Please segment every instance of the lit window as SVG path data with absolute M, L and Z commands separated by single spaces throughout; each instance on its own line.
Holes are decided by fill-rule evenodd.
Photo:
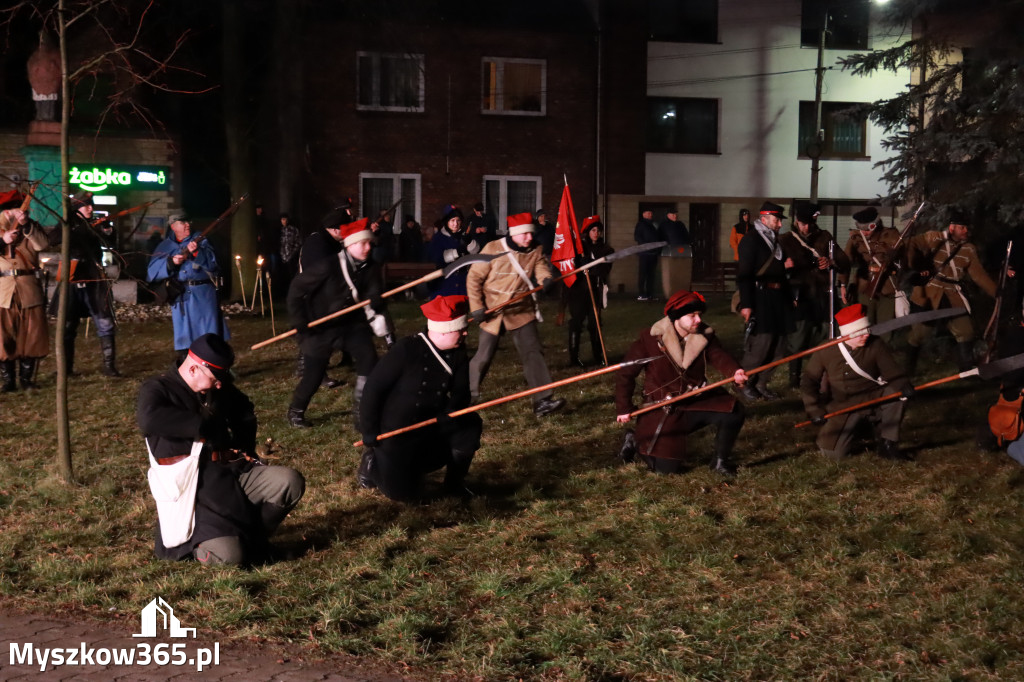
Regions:
M 717 99 L 692 98 L 648 98 L 647 152 L 659 153 L 718 154 L 718 111 L 719 103 Z
M 541 178 L 533 176 L 489 176 L 484 176 L 484 199 L 483 203 L 494 211 L 499 227 L 499 232 L 504 233 L 507 229 L 507 216 L 525 212 L 533 213 L 540 207 L 541 187 Z
M 358 70 L 358 91 L 357 108 L 363 110 L 409 111 L 420 112 L 424 110 L 424 57 L 418 54 L 358 52 L 357 56 Z
M 485 57 L 482 63 L 482 111 L 489 114 L 542 115 L 546 114 L 546 60 L 524 59 L 512 59 Z
M 820 150 L 820 158 L 837 159 L 851 159 L 866 158 L 866 120 L 862 115 L 852 116 L 848 110 L 860 104 L 848 102 L 822 102 L 822 121 L 823 137 Z M 811 101 L 801 101 L 799 109 L 799 138 L 798 157 L 814 157 L 812 145 L 816 142 L 815 127 L 815 103 Z

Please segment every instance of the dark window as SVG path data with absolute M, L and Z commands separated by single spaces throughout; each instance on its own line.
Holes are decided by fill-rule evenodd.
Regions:
M 647 152 L 654 152 L 704 154 L 718 154 L 718 99 L 682 98 L 648 98 Z
M 649 0 L 648 8 L 649 20 L 649 39 L 657 41 L 705 43 L 718 43 L 718 0 Z
M 821 144 L 821 158 L 840 159 L 866 158 L 866 119 L 862 116 L 854 116 L 848 111 L 859 104 L 847 102 L 822 102 L 822 128 L 824 132 Z M 813 157 L 811 145 L 816 142 L 815 127 L 815 103 L 811 101 L 801 101 L 799 111 L 799 136 L 798 157 Z
M 358 108 L 397 111 L 423 111 L 423 56 L 412 54 L 396 54 L 361 52 L 357 54 L 358 64 Z
M 868 49 L 868 33 L 870 9 L 868 0 L 802 0 L 801 33 L 801 44 L 805 47 L 818 47 L 820 39 L 820 31 L 825 24 L 825 17 L 828 16 L 825 48 L 840 49 Z

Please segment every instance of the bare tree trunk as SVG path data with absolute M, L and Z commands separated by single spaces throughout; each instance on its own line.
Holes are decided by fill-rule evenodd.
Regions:
M 230 187 L 233 200 L 251 190 L 253 174 L 252 153 L 249 142 L 252 123 L 248 116 L 245 49 L 244 19 L 239 0 L 224 0 L 223 5 L 223 53 L 224 117 L 228 158 Z M 231 247 L 234 255 L 240 256 L 246 283 L 256 283 L 256 241 L 253 206 L 262 201 L 255 196 L 253 202 L 242 209 L 234 216 L 231 230 Z
M 60 193 L 63 219 L 60 227 L 62 234 L 60 272 L 62 276 L 56 285 L 59 296 L 55 336 L 55 357 L 57 369 L 56 386 L 56 424 L 58 445 L 56 462 L 60 478 L 68 484 L 74 481 L 69 421 L 68 382 L 64 335 L 68 311 L 70 267 L 70 219 L 67 199 L 68 191 L 70 95 L 66 36 L 65 0 L 58 0 L 58 15 L 59 45 L 62 72 L 61 77 L 61 164 Z

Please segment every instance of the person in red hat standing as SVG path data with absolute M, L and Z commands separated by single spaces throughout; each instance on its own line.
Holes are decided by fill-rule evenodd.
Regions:
M 475 453 L 480 447 L 483 420 L 474 412 L 452 419 L 447 415 L 470 405 L 469 363 L 464 344 L 467 331 L 468 300 L 464 295 L 437 296 L 420 307 L 428 322 L 425 332 L 400 339 L 376 366 L 368 378 L 360 412 L 360 428 L 365 446 L 357 477 L 363 488 L 378 488 L 391 499 L 407 500 L 419 497 L 425 473 L 445 468 L 444 489 L 447 494 L 466 495 L 464 481 Z M 378 435 L 436 417 L 436 424 L 378 441 Z
M 823 454 L 836 462 L 848 456 L 858 424 L 866 418 L 874 426 L 877 454 L 882 458 L 894 460 L 910 460 L 909 456 L 899 450 L 898 443 L 905 399 L 914 395 L 913 384 L 895 360 L 887 344 L 881 339 L 866 332 L 870 325 L 866 307 L 862 304 L 854 304 L 841 309 L 835 316 L 841 336 L 858 334 L 852 338 L 814 353 L 802 374 L 801 393 L 806 411 L 814 424 L 820 426 L 816 442 Z M 835 416 L 826 420 L 823 415 L 876 398 L 897 393 L 902 395 L 902 400 L 891 400 L 863 410 Z M 830 391 L 828 395 L 822 393 L 822 376 L 828 375 Z
M 381 266 L 371 261 L 372 237 L 367 218 L 345 224 L 343 215 L 333 211 L 323 225 L 326 234 L 344 246 L 336 257 L 326 257 L 303 263 L 303 269 L 292 283 L 288 293 L 289 314 L 298 333 L 299 345 L 303 360 L 302 375 L 295 389 L 288 413 L 289 424 L 300 429 L 312 426 L 305 418 L 305 410 L 324 378 L 332 351 L 339 348 L 353 356 L 357 377 L 354 389 L 352 413 L 358 424 L 359 403 L 369 374 L 378 360 L 373 337 L 385 337 L 389 332 L 382 298 L 383 280 Z M 371 301 L 368 306 L 312 327 L 311 322 L 365 300 Z
M 706 370 L 709 363 L 725 376 L 731 376 L 740 387 L 748 383 L 747 375 L 736 361 L 723 347 L 712 329 L 702 322 L 701 315 L 706 309 L 705 299 L 697 292 L 681 290 L 671 296 L 664 307 L 665 317 L 643 331 L 626 353 L 625 362 L 657 356 L 653 362 L 624 367 L 617 373 L 615 397 L 618 423 L 628 423 L 635 408 L 633 400 L 637 378 L 644 372 L 642 398 L 644 403 L 651 403 L 680 395 L 707 384 Z M 687 462 L 686 440 L 688 435 L 710 424 L 717 429 L 710 469 L 724 475 L 736 474 L 731 452 L 745 419 L 744 405 L 720 388 L 639 416 L 635 433 L 628 431 L 620 455 L 628 463 L 638 453 L 651 471 L 664 474 L 683 472 Z
M 467 286 L 472 318 L 480 324 L 478 348 L 470 363 L 470 388 L 474 399 L 479 397 L 480 385 L 485 377 L 498 346 L 499 335 L 506 330 L 514 339 L 528 384 L 532 389 L 552 382 L 551 377 L 544 359 L 537 324 L 541 319 L 535 297 L 527 297 L 488 316 L 486 310 L 503 304 L 518 294 L 534 288 L 534 281 L 540 282 L 547 293 L 557 285 L 554 268 L 543 255 L 541 247 L 533 244 L 534 227 L 532 213 L 522 213 L 508 217 L 509 233 L 504 238 L 488 243 L 480 253 L 487 255 L 496 254 L 503 256 L 484 263 L 473 263 L 467 276 Z M 565 399 L 555 399 L 550 389 L 534 396 L 534 413 L 538 416 L 545 416 L 563 407 Z

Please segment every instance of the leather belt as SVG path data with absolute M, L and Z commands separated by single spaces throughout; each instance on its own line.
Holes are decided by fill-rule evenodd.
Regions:
M 782 283 L 776 282 L 759 282 L 758 285 L 764 289 L 768 289 L 777 290 L 782 288 Z
M 0 271 L 0 277 L 8 277 L 25 276 L 34 275 L 38 270 L 30 269 L 15 269 L 13 270 L 4 270 Z
M 944 283 L 957 285 L 961 283 L 961 280 L 956 280 L 940 275 L 935 275 L 935 279 Z
M 182 454 L 160 458 L 155 458 L 159 465 L 171 465 L 179 462 L 190 456 L 189 454 Z M 215 462 L 221 460 L 221 453 L 218 451 L 210 451 L 210 460 Z
M 208 279 L 196 280 L 190 279 L 188 280 L 184 280 L 181 282 L 187 285 L 194 286 L 209 284 L 211 285 L 214 283 Z

